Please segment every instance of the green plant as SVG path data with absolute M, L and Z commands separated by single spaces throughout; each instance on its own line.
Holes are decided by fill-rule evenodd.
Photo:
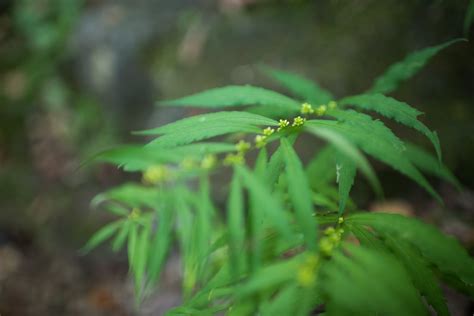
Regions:
M 470 295 L 474 293 L 474 262 L 458 242 L 429 225 L 401 215 L 360 212 L 350 199 L 349 194 L 358 170 L 365 176 L 377 194 L 382 195 L 380 184 L 363 152 L 392 167 L 415 181 L 436 199 L 440 198 L 420 170 L 460 186 L 455 178 L 442 164 L 438 136 L 417 119 L 421 113 L 407 104 L 385 95 L 393 91 L 399 83 L 414 75 L 435 53 L 457 41 L 453 41 L 416 52 L 390 67 L 367 92 L 335 101 L 333 96 L 315 83 L 293 74 L 264 67 L 262 71 L 286 87 L 298 100 L 264 89 L 251 86 L 231 86 L 209 90 L 183 98 L 161 103 L 173 106 L 190 106 L 214 109 L 244 107 L 242 111 L 220 111 L 193 116 L 137 134 L 158 136 L 145 146 L 123 146 L 100 153 L 96 160 L 115 164 L 130 172 L 143 172 L 143 184 L 128 183 L 98 195 L 93 202 L 118 216 L 117 220 L 100 229 L 85 246 L 86 251 L 111 237 L 114 251 L 127 244 L 130 268 L 134 278 L 138 300 L 156 284 L 170 248 L 177 246 L 181 255 L 183 276 L 183 305 L 169 311 L 167 315 L 213 315 L 220 312 L 230 315 L 307 315 L 324 310 L 327 315 L 428 315 L 428 304 L 440 315 L 449 314 L 439 283 L 439 279 Z M 415 145 L 405 143 L 380 121 L 360 111 L 374 112 L 415 129 L 425 135 L 433 145 L 436 155 L 432 155 Z M 327 143 L 305 168 L 293 146 L 298 136 L 304 132 L 323 139 Z M 216 205 L 211 196 L 211 176 L 223 170 L 232 171 L 227 202 Z M 252 151 L 258 152 L 252 168 L 246 162 Z M 218 142 L 201 142 L 212 137 L 229 135 Z

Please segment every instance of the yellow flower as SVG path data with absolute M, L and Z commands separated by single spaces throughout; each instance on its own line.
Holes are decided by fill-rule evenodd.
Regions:
M 265 146 L 266 144 L 266 142 L 267 136 L 261 135 L 257 135 L 255 138 L 255 144 L 257 148 L 261 148 Z
M 133 208 L 131 213 L 130 213 L 128 217 L 130 218 L 128 219 L 134 220 L 139 218 L 141 213 L 140 209 L 136 208 Z
M 251 144 L 243 140 L 240 140 L 235 146 L 237 151 L 243 153 L 247 151 L 251 148 Z
M 301 126 L 305 123 L 306 119 L 301 117 L 302 116 L 298 116 L 296 117 L 295 117 L 293 121 L 292 126 L 297 127 L 297 126 Z
M 279 128 L 277 130 L 279 131 L 288 126 L 289 126 L 290 122 L 286 119 L 280 119 L 279 122 Z
M 327 110 L 327 106 L 325 105 L 320 105 L 316 110 L 316 114 L 319 116 L 323 116 L 325 114 Z
M 273 134 L 275 130 L 273 128 L 269 127 L 265 128 L 263 131 L 263 135 L 265 136 L 269 136 Z
M 145 184 L 156 184 L 166 180 L 169 179 L 170 175 L 170 171 L 169 170 L 166 166 L 162 165 L 155 165 L 157 166 L 152 166 L 147 169 L 143 174 L 143 175 L 142 179 Z
M 307 103 L 303 103 L 301 106 L 301 108 L 300 112 L 303 114 L 310 114 L 314 113 L 314 111 L 311 104 Z

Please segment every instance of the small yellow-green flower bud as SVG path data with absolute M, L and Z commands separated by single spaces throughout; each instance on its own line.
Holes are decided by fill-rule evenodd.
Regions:
M 344 222 L 344 218 L 343 217 L 339 217 L 338 220 L 338 224 L 342 224 Z
M 159 183 L 168 179 L 170 175 L 170 171 L 169 170 L 166 166 L 162 165 L 155 165 L 157 166 L 152 166 L 147 169 L 143 174 L 143 175 L 142 179 L 145 184 L 155 184 Z
M 297 126 L 301 126 L 305 123 L 306 119 L 301 117 L 302 116 L 298 116 L 296 117 L 295 117 L 293 121 L 292 126 L 297 127 Z
M 131 212 L 128 217 L 130 218 L 128 219 L 135 220 L 139 218 L 141 213 L 140 209 L 136 208 L 133 208 Z
M 333 101 L 330 101 L 328 104 L 329 109 L 335 109 L 337 106 L 337 102 Z
M 211 154 L 207 155 L 206 155 L 201 162 L 201 168 L 206 169 L 211 169 L 216 166 L 217 160 L 217 159 L 215 155 Z
M 275 130 L 273 128 L 269 127 L 265 128 L 263 131 L 263 135 L 265 136 L 269 136 L 273 134 Z
M 330 234 L 329 239 L 335 244 L 337 244 L 341 239 L 341 238 L 340 234 L 336 233 L 335 233 L 331 235 Z
M 311 267 L 306 265 L 303 265 L 298 268 L 297 275 L 297 280 L 300 285 L 304 287 L 311 287 L 315 282 L 316 272 L 315 274 L 315 269 Z
M 245 161 L 244 157 L 242 153 L 238 153 L 236 154 L 230 153 L 229 155 L 228 153 L 224 159 L 223 164 L 227 166 L 234 165 L 243 164 Z
M 290 122 L 286 119 L 280 119 L 279 122 L 279 128 L 277 130 L 279 131 L 288 126 L 289 126 Z
M 321 105 L 315 110 L 317 111 L 315 111 L 318 116 L 322 116 L 326 113 L 327 109 L 327 106 L 325 105 Z
M 326 237 L 324 237 L 320 239 L 319 246 L 321 253 L 327 256 L 330 256 L 334 247 L 334 243 L 328 238 Z
M 300 112 L 303 114 L 310 114 L 314 113 L 314 111 L 311 104 L 307 103 L 303 103 L 301 106 L 301 108 Z
M 266 144 L 266 142 L 267 136 L 261 135 L 257 135 L 255 138 L 255 144 L 257 148 L 261 148 L 265 146 Z
M 324 232 L 325 235 L 329 235 L 328 236 L 333 234 L 337 232 L 336 231 L 335 228 L 331 226 L 331 227 L 326 228 Z
M 250 149 L 251 148 L 251 144 L 243 140 L 240 140 L 235 146 L 237 151 L 240 152 L 244 153 Z

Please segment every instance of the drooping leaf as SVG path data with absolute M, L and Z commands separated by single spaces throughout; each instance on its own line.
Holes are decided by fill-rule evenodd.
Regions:
M 442 164 L 434 157 L 429 153 L 420 147 L 410 143 L 406 143 L 406 154 L 409 160 L 418 168 L 422 171 L 428 174 L 433 175 L 442 179 L 452 184 L 458 188 L 458 190 L 461 190 L 461 185 L 456 178 L 446 166 Z
M 158 225 L 150 244 L 149 248 L 148 269 L 148 278 L 152 284 L 158 280 L 161 272 L 173 238 L 172 234 L 173 224 L 173 213 L 168 204 L 166 206 L 156 211 L 158 219 Z
M 140 229 L 137 233 L 137 239 L 135 249 L 133 252 L 132 261 L 130 264 L 132 268 L 133 273 L 135 282 L 135 291 L 137 295 L 137 301 L 140 301 L 142 298 L 142 293 L 144 288 L 145 278 L 145 274 L 147 266 L 148 256 L 151 252 L 149 250 L 150 243 L 151 223 L 147 223 L 144 228 Z
M 130 228 L 130 223 L 127 221 L 121 226 L 119 231 L 114 239 L 112 246 L 113 251 L 117 251 L 121 249 L 127 239 L 129 230 Z
M 384 73 L 376 79 L 373 86 L 369 89 L 368 93 L 377 93 L 388 94 L 397 88 L 399 84 L 417 73 L 429 60 L 432 57 L 445 48 L 459 41 L 466 41 L 463 39 L 455 39 L 439 45 L 426 48 L 409 54 L 401 61 L 390 66 L 385 73 Z
M 341 134 L 359 147 L 373 157 L 384 162 L 412 179 L 420 185 L 442 204 L 442 200 L 425 178 L 408 159 L 404 154 L 405 148 L 403 142 L 388 129 L 382 122 L 373 120 L 368 116 L 364 114 L 355 112 L 351 111 L 332 111 L 331 115 L 336 117 L 341 120 L 340 122 L 317 120 L 309 121 L 305 124 L 313 126 L 321 126 L 326 127 Z
M 291 93 L 307 102 L 311 103 L 316 106 L 326 103 L 334 99 L 334 98 L 330 92 L 321 88 L 318 84 L 299 75 L 292 73 L 271 68 L 267 66 L 262 66 L 261 68 L 264 73 L 271 78 L 275 80 L 288 89 Z
M 273 91 L 258 87 L 247 85 L 243 86 L 229 86 L 211 89 L 175 100 L 161 101 L 159 104 L 173 106 L 186 106 L 208 108 L 216 108 L 251 105 L 261 105 L 274 107 L 291 108 L 299 108 L 299 103 L 296 101 L 288 97 Z
M 437 134 L 428 129 L 424 124 L 416 118 L 423 112 L 420 112 L 406 103 L 378 93 L 376 94 L 364 94 L 345 98 L 338 102 L 338 104 L 345 105 L 352 105 L 361 109 L 374 111 L 384 116 L 385 116 L 405 125 L 413 128 L 424 134 L 432 143 L 435 149 L 439 159 L 441 162 L 441 150 L 439 140 Z
M 334 122 L 330 121 L 319 121 L 313 120 L 308 122 L 306 129 L 307 131 L 329 142 L 340 152 L 345 155 L 354 162 L 366 177 L 369 182 L 376 193 L 381 196 L 383 195 L 380 183 L 373 170 L 365 157 L 349 140 L 352 140 L 349 136 L 338 130 L 339 125 L 333 125 Z M 334 173 L 337 171 L 334 165 Z M 313 175 L 317 177 L 317 174 Z
M 343 252 L 336 252 L 330 261 L 323 266 L 321 273 L 321 285 L 328 298 L 325 311 L 328 316 L 339 315 L 428 315 L 404 268 L 394 257 L 383 252 L 379 252 L 363 247 L 347 247 L 350 256 L 346 256 Z
M 443 294 L 434 274 L 430 269 L 427 262 L 420 255 L 419 251 L 402 239 L 393 236 L 389 233 L 376 234 L 372 231 L 361 225 L 356 225 L 350 224 L 346 225 L 359 241 L 364 246 L 380 252 L 387 252 L 391 251 L 404 266 L 410 277 L 414 285 L 422 296 L 424 296 L 427 302 L 434 308 L 438 315 L 444 316 L 449 314 Z M 379 236 L 383 236 L 383 241 Z
M 230 251 L 230 256 L 233 268 L 234 276 L 238 276 L 244 272 L 246 259 L 245 244 L 245 225 L 244 204 L 242 186 L 239 177 L 234 170 L 234 173 L 230 187 L 230 191 L 227 208 L 227 217 Z
M 297 221 L 305 237 L 306 244 L 309 250 L 315 250 L 316 246 L 317 230 L 316 222 L 313 216 L 314 211 L 312 199 L 312 193 L 306 178 L 302 163 L 292 146 L 286 138 L 281 138 L 281 145 L 284 153 L 288 184 L 288 190 L 292 204 L 293 204 Z
M 243 284 L 237 290 L 236 296 L 241 299 L 250 296 L 254 295 L 263 290 L 270 288 L 274 288 L 284 283 L 296 279 L 296 272 L 301 261 L 301 257 L 294 257 L 288 260 L 275 262 L 269 265 L 264 267 L 255 274 L 250 277 L 248 281 Z
M 236 169 L 241 178 L 243 183 L 247 188 L 250 194 L 254 196 L 259 208 L 261 208 L 268 219 L 285 238 L 291 238 L 290 222 L 284 209 L 280 201 L 272 194 L 270 189 L 264 183 L 245 167 L 241 166 L 237 166 Z
M 278 125 L 276 121 L 259 115 L 245 112 L 228 111 L 224 112 L 209 113 L 182 119 L 178 121 L 153 129 L 140 132 L 140 134 L 147 135 L 162 135 L 151 142 L 150 145 L 165 147 L 171 147 L 188 144 L 197 141 L 235 132 L 244 133 L 257 133 L 262 132 L 258 126 L 273 126 Z
M 326 145 L 321 149 L 317 152 L 307 165 L 306 170 L 307 177 L 311 187 L 317 190 L 327 186 L 336 178 L 335 157 L 336 151 L 334 146 L 330 145 Z
M 122 224 L 123 226 L 123 220 L 120 220 L 113 222 L 106 225 L 101 228 L 91 236 L 91 237 L 81 251 L 82 253 L 86 253 L 88 252 L 102 243 L 109 238 L 119 229 Z
M 131 207 L 155 207 L 160 201 L 161 196 L 159 192 L 155 188 L 151 187 L 142 186 L 135 183 L 127 183 L 120 186 L 111 189 L 105 192 L 98 195 L 93 199 L 91 203 L 93 206 L 97 206 L 103 202 L 108 200 L 115 201 L 122 203 Z
M 361 213 L 350 216 L 346 221 L 362 225 L 366 225 L 379 232 L 387 234 L 389 233 L 405 240 L 416 247 L 427 260 L 436 265 L 439 270 L 447 274 L 454 274 L 468 286 L 471 287 L 474 285 L 474 260 L 470 257 L 466 251 L 454 238 L 446 236 L 434 227 L 414 219 L 395 214 L 377 213 Z
M 356 174 L 356 166 L 354 162 L 344 154 L 339 153 L 336 155 L 337 167 L 337 180 L 339 191 L 339 214 L 343 214 L 344 212 L 347 200 L 348 200 L 350 191 L 353 185 Z

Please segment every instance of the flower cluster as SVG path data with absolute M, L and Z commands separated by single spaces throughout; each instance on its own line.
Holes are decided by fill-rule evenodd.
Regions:
M 328 257 L 330 257 L 332 254 L 333 249 L 337 247 L 339 244 L 344 233 L 344 229 L 340 228 L 328 227 L 324 232 L 325 236 L 320 239 L 319 246 L 320 250 L 322 254 Z M 341 224 L 343 221 L 342 217 L 338 219 L 338 223 Z
M 317 271 L 320 263 L 319 257 L 313 254 L 311 254 L 306 257 L 304 261 L 299 267 L 297 273 L 297 280 L 300 285 L 304 287 L 310 287 L 314 285 L 316 280 Z
M 300 113 L 306 115 L 313 114 L 314 112 L 317 116 L 321 116 L 325 115 L 328 109 L 334 109 L 337 107 L 337 103 L 334 101 L 330 101 L 327 105 L 323 104 L 314 109 L 312 105 L 306 102 L 301 105 Z

